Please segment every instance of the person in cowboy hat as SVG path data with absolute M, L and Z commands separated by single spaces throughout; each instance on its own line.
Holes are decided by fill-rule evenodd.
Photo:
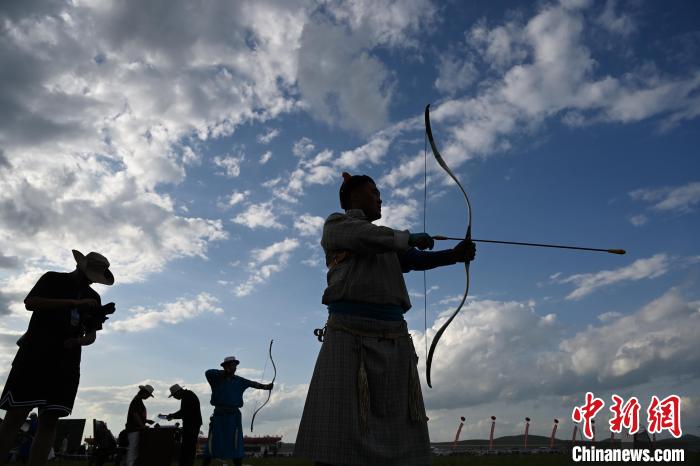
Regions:
M 178 419 L 182 419 L 183 423 L 179 463 L 180 466 L 193 466 L 196 454 L 196 446 L 202 421 L 200 406 L 200 402 L 196 394 L 190 390 L 185 389 L 178 384 L 174 384 L 169 388 L 170 392 L 169 398 L 172 397 L 181 401 L 180 408 L 177 412 L 166 415 L 167 420 Z
M 84 255 L 76 250 L 72 251 L 77 265 L 75 270 L 68 273 L 49 271 L 39 279 L 24 300 L 25 308 L 32 313 L 27 330 L 17 343 L 19 347 L 0 398 L 0 409 L 8 410 L 5 420 L 0 426 L 0 465 L 5 460 L 19 427 L 33 408 L 38 408 L 38 425 L 36 437 L 31 447 L 29 465 L 42 465 L 46 463 L 55 435 L 58 418 L 68 416 L 72 411 L 79 383 L 81 352 L 81 347 L 92 344 L 107 314 L 114 312 L 114 302 L 102 306 L 99 294 L 89 286 L 93 283 L 112 285 L 114 280 L 109 261 L 101 254 L 94 252 Z
M 128 437 L 127 466 L 135 466 L 138 456 L 138 447 L 141 433 L 147 428 L 147 424 L 153 424 L 152 420 L 147 419 L 147 411 L 143 401 L 153 396 L 154 389 L 151 385 L 147 384 L 138 386 L 139 390 L 129 405 L 125 429 L 127 433 Z
M 224 370 L 212 369 L 205 371 L 205 376 L 211 387 L 212 392 L 211 403 L 215 408 L 210 420 L 209 437 L 205 448 L 203 466 L 209 465 L 212 458 L 225 459 L 232 459 L 235 466 L 241 466 L 241 460 L 245 456 L 242 423 L 240 409 L 243 405 L 242 394 L 248 388 L 253 388 L 267 390 L 272 390 L 273 383 L 263 384 L 235 375 L 236 370 L 240 361 L 233 355 L 225 358 L 220 365 Z

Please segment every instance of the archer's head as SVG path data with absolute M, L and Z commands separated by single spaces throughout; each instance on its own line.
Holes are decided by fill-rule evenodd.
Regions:
M 381 205 L 382 203 L 380 193 L 373 179 L 366 175 L 358 175 L 352 176 L 345 172 L 343 174 L 344 181 L 339 191 L 340 203 L 341 207 L 345 210 L 358 209 L 362 210 L 369 221 L 374 221 L 381 218 Z

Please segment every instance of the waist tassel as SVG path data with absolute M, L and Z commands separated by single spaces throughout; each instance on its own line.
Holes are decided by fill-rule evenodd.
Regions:
M 366 433 L 369 428 L 368 424 L 370 408 L 370 398 L 368 377 L 364 361 L 364 338 L 375 338 L 392 340 L 396 340 L 406 338 L 411 338 L 410 334 L 402 332 L 398 333 L 364 332 L 349 328 L 343 325 L 329 320 L 324 330 L 328 328 L 348 333 L 356 337 L 359 344 L 358 393 L 358 403 L 361 432 Z M 417 367 L 417 355 L 414 355 L 409 364 L 408 398 L 410 419 L 415 422 L 426 422 L 428 419 L 426 415 L 425 408 L 422 398 L 420 380 Z
M 409 409 L 411 420 L 415 422 L 427 422 L 427 417 L 421 394 L 421 389 L 417 366 L 417 355 L 414 360 L 410 363 L 409 374 Z

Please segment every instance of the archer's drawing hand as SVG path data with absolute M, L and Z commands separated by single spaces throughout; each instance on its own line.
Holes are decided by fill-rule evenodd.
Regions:
M 428 249 L 432 250 L 434 246 L 434 240 L 429 234 L 425 233 L 409 233 L 409 246 L 419 248 L 417 249 L 423 250 Z
M 463 240 L 455 246 L 452 250 L 454 260 L 457 262 L 462 262 L 473 261 L 475 257 L 476 251 L 476 247 L 475 243 L 470 240 Z
M 99 306 L 98 300 L 87 298 L 83 299 L 79 299 L 75 301 L 75 305 L 78 309 L 83 310 L 89 311 L 96 310 Z

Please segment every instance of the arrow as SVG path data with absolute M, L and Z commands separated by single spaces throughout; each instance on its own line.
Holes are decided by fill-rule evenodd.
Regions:
M 623 255 L 627 252 L 623 249 L 612 249 L 596 248 L 573 246 L 559 245 L 536 243 L 517 242 L 493 240 L 473 239 L 470 241 L 476 242 L 506 244 L 526 246 L 544 247 L 564 249 L 570 249 L 592 251 L 605 252 L 613 254 Z M 440 235 L 431 236 L 435 240 L 451 240 L 462 241 L 465 239 L 463 238 L 448 237 Z

